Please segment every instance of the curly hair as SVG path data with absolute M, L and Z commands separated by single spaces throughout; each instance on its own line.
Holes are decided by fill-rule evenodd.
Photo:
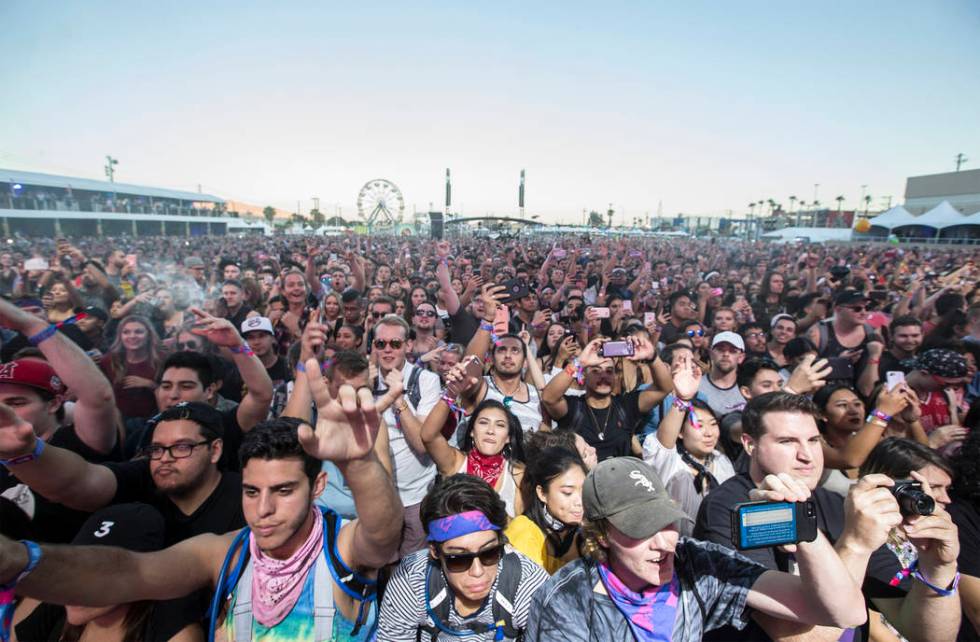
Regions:
M 261 422 L 244 436 L 239 451 L 240 466 L 243 470 L 250 459 L 274 460 L 295 458 L 301 460 L 306 475 L 310 481 L 311 486 L 321 470 L 321 462 L 305 452 L 298 438 L 298 427 L 307 422 L 289 417 L 280 418 Z
M 602 545 L 603 540 L 606 540 L 609 528 L 608 520 L 604 519 L 598 519 L 593 521 L 585 519 L 582 524 L 582 543 L 581 550 L 583 556 L 599 563 L 607 563 L 607 547 Z

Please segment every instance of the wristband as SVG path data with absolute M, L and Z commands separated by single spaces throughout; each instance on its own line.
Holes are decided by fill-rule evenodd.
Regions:
M 305 365 L 302 361 L 298 361 L 295 367 L 295 370 L 302 373 L 306 373 L 306 369 Z
M 868 418 L 869 422 L 872 417 L 880 420 L 886 423 L 890 422 L 894 418 L 890 415 L 888 415 L 877 409 L 875 409 L 869 414 Z
M 8 467 L 33 461 L 39 458 L 45 447 L 45 441 L 39 438 L 36 438 L 35 446 L 31 452 L 23 455 L 4 460 L 0 460 L 0 465 Z
M 238 354 L 242 354 L 246 356 L 253 356 L 256 354 L 254 352 L 247 343 L 246 343 L 236 347 L 232 347 L 228 349 L 233 353 Z
M 38 346 L 39 344 L 55 335 L 58 330 L 58 325 L 49 325 L 47 328 L 28 338 L 29 343 L 34 346 Z
M 689 401 L 686 401 L 676 396 L 673 403 L 673 407 L 682 411 L 682 413 L 686 414 L 693 428 L 697 430 L 701 430 L 701 424 L 695 412 L 693 404 Z
M 462 407 L 457 404 L 455 399 L 445 390 L 440 397 L 442 401 L 446 403 L 450 410 L 458 412 L 465 416 L 468 414 L 466 412 Z
M 20 543 L 24 545 L 27 549 L 28 557 L 28 562 L 25 568 L 9 583 L 0 586 L 0 592 L 4 597 L 8 590 L 13 598 L 13 588 L 33 571 L 35 570 L 42 556 L 42 550 L 38 544 L 29 540 L 20 540 Z M 0 602 L 1 605 L 7 602 Z
M 492 324 L 484 320 L 480 322 L 479 329 L 493 333 L 494 328 Z
M 956 593 L 960 579 L 960 574 L 958 569 L 949 588 L 942 588 L 932 584 L 924 577 L 919 568 L 918 559 L 910 567 L 912 577 L 922 583 L 934 592 L 941 597 L 949 597 Z

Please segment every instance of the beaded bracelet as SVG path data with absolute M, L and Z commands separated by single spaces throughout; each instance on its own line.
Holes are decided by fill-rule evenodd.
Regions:
M 690 401 L 686 401 L 676 396 L 673 403 L 673 407 L 681 411 L 687 415 L 692 427 L 697 430 L 701 430 L 701 424 L 694 409 L 693 405 Z

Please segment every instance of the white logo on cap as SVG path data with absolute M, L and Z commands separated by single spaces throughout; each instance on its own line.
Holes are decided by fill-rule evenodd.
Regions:
M 253 327 L 257 326 L 261 323 L 260 322 L 258 318 L 251 318 L 246 322 L 249 327 Z
M 116 524 L 112 521 L 103 521 L 100 526 L 93 534 L 95 537 L 100 538 L 107 536 L 110 532 L 111 528 Z
M 0 366 L 0 379 L 13 379 L 15 370 L 18 364 L 17 362 L 11 362 Z
M 644 475 L 642 471 L 634 470 L 629 473 L 629 478 L 634 480 L 634 486 L 641 486 L 645 488 L 647 492 L 654 493 L 656 492 L 654 485 L 648 477 Z

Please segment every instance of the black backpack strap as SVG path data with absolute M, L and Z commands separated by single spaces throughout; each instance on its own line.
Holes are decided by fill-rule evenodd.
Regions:
M 406 388 L 407 395 L 412 407 L 417 409 L 421 396 L 419 381 L 422 372 L 422 368 L 418 366 L 414 366 L 408 380 Z
M 492 612 L 495 624 L 503 626 L 503 632 L 505 636 L 516 640 L 521 637 L 521 632 L 515 627 L 513 622 L 515 606 L 513 602 L 516 598 L 522 575 L 522 566 L 520 556 L 515 552 L 508 552 L 503 557 L 502 574 L 498 581 L 492 604 Z

